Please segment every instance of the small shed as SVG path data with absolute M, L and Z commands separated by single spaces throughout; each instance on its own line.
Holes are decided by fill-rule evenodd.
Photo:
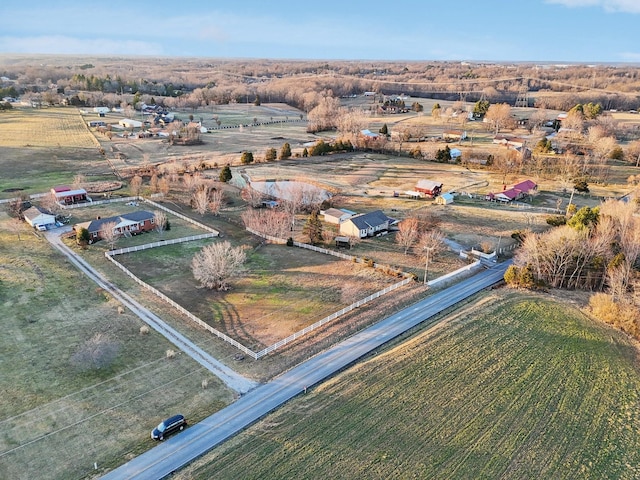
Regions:
M 336 236 L 335 239 L 335 244 L 337 248 L 344 247 L 349 248 L 351 247 L 350 238 L 346 236 Z
M 441 205 L 447 205 L 453 203 L 454 199 L 454 195 L 451 193 L 444 193 L 436 198 L 435 203 Z
M 460 158 L 462 154 L 461 150 L 456 148 L 452 148 L 454 149 L 450 149 L 450 155 L 452 160 Z

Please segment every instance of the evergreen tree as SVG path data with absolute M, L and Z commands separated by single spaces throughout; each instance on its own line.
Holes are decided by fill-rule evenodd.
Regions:
M 81 228 L 77 231 L 76 236 L 76 240 L 77 244 L 84 246 L 86 246 L 90 241 L 90 234 L 87 228 Z
M 281 149 L 280 156 L 280 160 L 285 160 L 291 157 L 291 151 L 290 144 L 288 143 L 284 143 Z
M 322 223 L 319 217 L 317 209 L 314 209 L 303 228 L 303 233 L 309 236 L 310 243 L 313 244 L 319 243 L 322 239 L 322 232 L 323 230 Z
M 308 151 L 306 147 L 303 149 L 302 156 L 303 157 L 308 157 Z
M 474 104 L 473 114 L 479 116 L 484 116 L 487 112 L 490 106 L 490 102 L 487 100 L 480 100 Z
M 260 106 L 261 104 L 260 96 L 256 94 L 255 100 L 254 101 L 254 105 L 256 106 Z
M 242 154 L 241 159 L 241 163 L 245 165 L 252 163 L 253 163 L 254 159 L 253 157 L 253 153 L 248 151 L 244 151 Z
M 277 156 L 277 152 L 275 148 L 268 148 L 265 154 L 265 161 L 267 161 L 267 162 L 276 160 Z
M 225 183 L 232 179 L 232 173 L 229 165 L 226 165 L 221 171 L 219 177 L 220 181 Z
M 379 133 L 386 136 L 388 135 L 388 127 L 386 123 L 380 128 Z

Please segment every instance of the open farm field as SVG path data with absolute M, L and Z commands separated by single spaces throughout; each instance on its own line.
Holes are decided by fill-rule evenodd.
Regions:
M 597 479 L 606 478 L 633 479 L 639 476 L 640 418 L 637 407 L 640 390 L 637 345 L 618 332 L 588 319 L 578 310 L 544 296 L 494 290 L 453 316 L 406 342 L 349 370 L 304 394 L 177 474 L 177 479 L 218 479 L 337 478 L 412 478 Z
M 42 238 L 33 234 L 25 225 L 20 226 L 20 241 L 13 221 L 0 212 L 0 306 L 3 334 L 0 339 L 0 429 L 0 479 L 54 479 L 87 478 L 95 474 L 94 461 L 98 466 L 98 472 L 113 467 L 154 446 L 148 432 L 161 420 L 179 410 L 193 423 L 229 404 L 234 396 L 221 382 L 198 364 L 180 353 L 169 361 L 165 352 L 173 346 L 153 330 L 145 335 L 140 334 L 141 321 L 126 310 L 119 314 L 119 304 L 68 263 Z M 83 370 L 75 357 L 97 335 L 115 348 L 116 356 L 99 369 Z M 209 383 L 208 389 L 202 389 L 201 384 L 205 378 Z
M 201 289 L 191 273 L 190 261 L 203 245 L 190 243 L 133 253 L 116 257 L 120 262 L 146 282 L 158 289 L 207 323 L 255 351 L 262 349 L 344 307 L 400 280 L 363 265 L 307 250 L 279 245 L 265 245 L 247 252 L 246 275 L 232 283 L 231 289 L 223 293 Z
M 46 147 L 95 148 L 99 146 L 95 139 L 84 122 L 77 109 L 72 108 L 56 107 L 58 108 L 34 109 L 15 109 L 4 111 L 0 117 L 0 146 L 26 148 L 33 147 Z

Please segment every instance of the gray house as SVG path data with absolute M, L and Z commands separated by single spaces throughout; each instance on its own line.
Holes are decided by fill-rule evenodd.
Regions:
M 364 238 L 369 236 L 373 236 L 380 232 L 388 230 L 391 219 L 384 214 L 380 209 L 366 214 L 361 214 L 348 218 L 340 224 L 339 231 L 341 235 L 353 237 Z

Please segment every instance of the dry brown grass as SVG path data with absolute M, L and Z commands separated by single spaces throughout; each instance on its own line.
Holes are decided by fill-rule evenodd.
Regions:
M 37 110 L 17 108 L 3 113 L 0 117 L 0 144 L 7 147 L 46 147 L 96 148 L 100 145 L 90 131 L 76 108 L 70 107 L 57 107 Z

